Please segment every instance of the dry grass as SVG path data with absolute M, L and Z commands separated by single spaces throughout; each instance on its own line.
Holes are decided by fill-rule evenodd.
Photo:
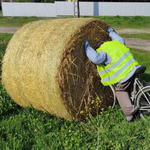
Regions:
M 91 46 L 96 49 L 99 45 L 102 42 L 110 40 L 106 30 L 108 26 L 106 23 L 99 20 L 81 18 L 79 19 L 66 19 L 44 20 L 33 22 L 25 25 L 18 30 L 12 38 L 8 45 L 3 61 L 2 74 L 2 81 L 4 86 L 11 97 L 16 103 L 22 106 L 28 106 L 32 105 L 33 107 L 61 117 L 67 119 L 81 120 L 96 114 L 96 108 L 92 102 L 92 100 L 97 100 L 98 107 L 101 108 L 108 107 L 110 103 L 109 99 L 111 95 L 109 89 L 108 93 L 104 93 L 102 89 L 102 85 L 99 80 L 100 79 L 95 66 L 89 61 L 84 52 L 83 41 L 88 40 Z

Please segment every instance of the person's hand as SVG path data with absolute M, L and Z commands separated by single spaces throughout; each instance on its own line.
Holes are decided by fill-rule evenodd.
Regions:
M 84 49 L 86 50 L 89 45 L 89 42 L 86 40 L 84 40 Z
M 115 30 L 109 26 L 106 31 L 108 32 L 106 33 L 109 33 Z

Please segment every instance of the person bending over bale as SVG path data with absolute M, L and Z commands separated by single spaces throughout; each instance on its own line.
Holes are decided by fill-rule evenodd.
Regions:
M 112 40 L 113 41 L 108 41 L 101 44 L 99 48 L 95 50 L 90 46 L 88 41 L 86 39 L 84 42 L 84 46 L 85 52 L 87 56 L 93 63 L 97 65 L 97 69 L 99 74 L 101 78 L 101 81 L 104 86 L 113 85 L 115 86 L 115 93 L 120 106 L 122 110 L 126 117 L 126 121 L 133 121 L 134 118 L 136 113 L 139 108 L 136 106 L 132 105 L 130 98 L 131 90 L 133 86 L 134 74 L 136 70 L 140 67 L 139 63 L 136 61 L 133 55 L 130 51 L 125 45 L 125 43 L 124 39 L 117 34 L 111 27 L 107 27 L 107 32 Z

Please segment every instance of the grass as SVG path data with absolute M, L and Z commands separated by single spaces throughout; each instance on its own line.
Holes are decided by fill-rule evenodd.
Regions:
M 150 33 L 140 33 L 136 34 L 118 34 L 122 37 L 127 38 L 137 38 L 146 40 L 150 40 Z
M 94 17 L 92 18 L 100 19 L 104 21 L 111 26 L 117 30 L 118 29 L 130 28 L 137 29 L 150 29 L 150 17 L 138 16 L 129 17 L 123 16 L 97 16 L 99 17 Z
M 10 40 L 13 35 L 14 34 L 1 33 L 0 34 L 0 42 L 6 45 L 6 43 Z
M 144 80 L 148 82 L 150 81 L 150 58 L 149 60 L 150 56 L 150 52 L 148 51 L 140 50 L 132 48 L 131 49 L 132 54 L 133 53 L 135 57 L 138 61 L 140 64 L 141 65 L 146 66 L 146 68 L 147 68 L 145 73 L 141 75 L 141 79 Z
M 145 28 L 150 29 L 150 17 L 138 16 L 128 17 L 122 16 L 106 16 L 108 17 L 103 16 L 100 16 L 96 17 L 90 17 L 92 18 L 99 19 L 104 21 L 108 24 L 116 29 L 130 28 L 145 29 Z M 43 19 L 54 19 L 56 18 L 51 18 L 35 17 L 6 17 L 0 16 L 0 26 L 13 27 L 21 27 L 22 25 L 32 21 L 35 21 Z M 88 18 L 84 16 L 83 16 L 81 17 Z M 62 17 L 65 18 L 67 17 Z
M 0 26 L 11 27 L 21 27 L 23 25 L 32 21 L 36 21 L 46 19 L 53 19 L 51 18 L 36 17 L 6 17 L 0 16 Z
M 69 121 L 62 119 L 32 108 L 23 108 L 14 103 L 9 96 L 1 84 L 0 85 L 0 150 L 112 150 L 129 150 L 127 149 L 133 150 L 137 149 L 138 150 L 146 150 L 150 149 L 150 128 L 149 124 L 150 120 L 150 116 L 148 116 L 148 120 L 149 121 L 145 122 L 138 117 L 134 122 L 129 123 L 124 120 L 124 115 L 120 107 L 117 104 L 114 109 L 109 108 L 101 113 L 102 114 L 92 119 L 79 122 Z M 150 60 L 149 58 L 150 52 L 136 49 L 131 49 L 135 56 L 142 66 L 143 65 L 147 66 L 147 70 L 145 74 L 143 74 L 142 79 L 150 82 Z M 0 34 L 0 53 L 0 62 L 6 50 L 7 44 L 12 36 L 12 34 Z M 20 26 L 28 21 L 35 20 L 32 18 L 23 18 L 21 23 L 18 24 L 20 18 L 16 18 L 16 26 Z M 111 22 L 111 17 L 108 17 L 108 23 Z M 112 25 L 116 26 L 115 25 L 115 20 L 112 20 Z M 11 19 L 13 20 L 14 18 L 4 18 L 4 20 Z M 1 73 L 1 63 L 0 65 L 0 75 Z M 122 18 L 116 17 L 116 20 Z M 107 20 L 105 17 L 103 19 Z M 1 23 L 1 17 L 0 20 Z

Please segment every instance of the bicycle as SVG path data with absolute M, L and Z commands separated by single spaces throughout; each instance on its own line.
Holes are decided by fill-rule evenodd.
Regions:
M 133 85 L 133 90 L 131 94 L 131 98 L 130 96 L 131 101 L 135 107 L 136 106 L 139 107 L 139 111 L 138 112 L 141 118 L 146 121 L 146 117 L 145 116 L 149 114 L 150 114 L 150 83 L 148 82 L 142 81 L 141 83 L 140 79 L 140 75 L 145 72 L 146 68 L 145 66 L 142 66 L 138 68 L 135 73 L 135 77 Z M 110 87 L 113 93 L 114 98 L 114 102 L 113 103 L 112 108 L 114 108 L 116 101 L 117 97 L 116 99 L 114 85 L 110 85 Z

